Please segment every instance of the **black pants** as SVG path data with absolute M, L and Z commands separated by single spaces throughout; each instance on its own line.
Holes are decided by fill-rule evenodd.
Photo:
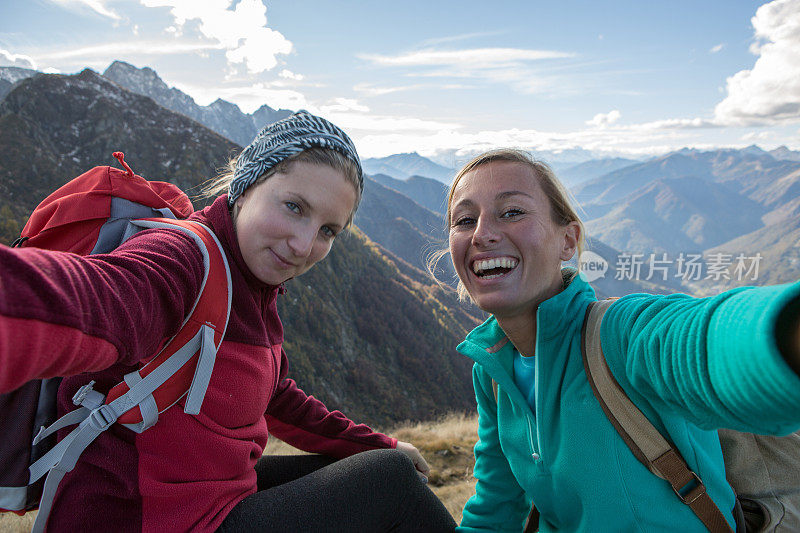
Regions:
M 323 456 L 264 456 L 256 465 L 258 492 L 247 497 L 234 507 L 217 531 L 224 532 L 304 532 L 327 531 L 368 532 L 420 532 L 455 531 L 455 522 L 440 501 L 420 479 L 410 459 L 401 452 L 394 450 L 375 450 L 357 454 L 339 461 Z

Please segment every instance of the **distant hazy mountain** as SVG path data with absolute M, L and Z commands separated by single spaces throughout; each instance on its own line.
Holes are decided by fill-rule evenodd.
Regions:
M 619 158 L 630 158 L 631 156 L 620 153 L 613 153 L 592 151 L 577 147 L 560 150 L 527 150 L 527 152 L 535 158 L 544 161 L 559 174 L 564 170 L 589 161 Z M 448 168 L 459 169 L 474 157 L 480 154 L 485 150 L 477 150 L 467 151 L 452 149 L 440 151 L 428 158 L 433 161 Z M 648 158 L 641 158 L 633 161 L 640 162 Z
M 703 285 L 718 289 L 732 286 L 773 284 L 794 282 L 800 280 L 800 217 L 795 217 L 773 225 L 766 226 L 705 251 L 706 255 L 721 253 L 728 254 L 732 264 L 728 271 L 730 279 L 717 282 L 706 280 Z M 750 259 L 760 253 L 762 258 L 758 266 L 758 277 L 754 281 L 752 277 L 737 276 L 735 272 L 736 257 L 741 254 Z M 749 267 L 752 261 L 745 262 Z
M 0 100 L 10 91 L 14 84 L 22 80 L 38 74 L 38 71 L 23 68 L 7 66 L 8 67 L 0 67 Z
M 573 191 L 579 202 L 600 204 L 617 202 L 624 197 L 650 182 L 665 178 L 694 177 L 725 184 L 743 195 L 748 196 L 776 180 L 800 168 L 800 163 L 791 161 L 777 160 L 769 154 L 759 149 L 760 155 L 752 149 L 745 151 L 727 149 L 703 152 L 698 150 L 684 149 L 649 161 L 617 170 L 576 186 Z
M 667 178 L 676 178 L 690 176 L 706 179 L 712 178 L 708 165 L 682 153 L 674 153 L 667 156 L 635 165 L 627 166 L 581 184 L 572 188 L 577 200 L 582 203 L 592 203 L 599 204 L 616 202 L 643 186 L 655 180 Z
M 371 239 L 380 244 L 389 251 L 416 268 L 424 272 L 427 257 L 432 251 L 444 247 L 447 237 L 442 216 L 420 205 L 404 194 L 385 186 L 373 179 L 368 177 L 365 183 L 364 196 L 355 219 L 355 224 Z M 451 277 L 455 272 L 448 269 L 445 277 Z M 442 261 L 442 265 L 447 265 L 447 261 Z
M 674 271 L 669 273 L 666 277 L 655 271 L 651 273 L 647 264 L 648 255 L 642 259 L 642 265 L 638 270 L 624 266 L 625 260 L 622 252 L 608 245 L 595 237 L 589 236 L 586 241 L 585 251 L 589 251 L 601 257 L 607 263 L 607 270 L 602 277 L 589 280 L 599 299 L 611 297 L 619 297 L 629 294 L 642 292 L 656 294 L 666 294 L 678 292 L 686 292 L 679 278 L 674 277 Z M 567 264 L 575 266 L 576 260 L 574 259 Z
M 377 174 L 369 176 L 374 180 L 409 197 L 417 203 L 438 214 L 445 215 L 448 191 L 448 187 L 440 181 L 420 176 L 412 176 L 403 180 L 393 178 L 384 174 Z
M 624 158 L 609 158 L 607 159 L 595 159 L 578 164 L 564 169 L 557 172 L 559 178 L 567 187 L 572 187 L 581 183 L 619 169 L 640 163 L 640 161 Z
M 608 214 L 587 222 L 587 232 L 619 250 L 642 252 L 664 252 L 699 251 L 761 227 L 761 217 L 767 211 L 762 205 L 731 190 L 724 186 L 698 178 L 684 177 L 656 180 L 638 189 L 618 202 Z
M 307 392 L 363 422 L 385 425 L 407 419 L 428 419 L 443 411 L 474 409 L 470 361 L 455 352 L 455 347 L 478 321 L 457 304 L 452 290 L 440 287 L 355 229 L 355 234 L 339 237 L 328 259 L 307 274 L 287 283 L 287 293 L 279 298 L 291 375 Z M 152 99 L 131 92 L 88 69 L 75 76 L 41 75 L 21 81 L 0 104 L 0 240 L 7 244 L 17 235 L 29 213 L 41 199 L 68 180 L 98 164 L 112 164 L 111 151 L 122 150 L 135 171 L 148 178 L 171 181 L 188 190 L 207 179 L 238 149 L 233 143 L 195 121 L 156 104 Z M 417 205 L 418 210 L 437 216 Z
M 384 174 L 400 180 L 416 175 L 436 179 L 448 185 L 456 173 L 453 169 L 442 166 L 414 152 L 393 155 L 381 158 L 367 158 L 362 161 L 364 172 L 368 174 Z
M 768 224 L 779 222 L 784 219 L 793 218 L 798 214 L 797 208 L 800 197 L 800 163 L 796 163 L 797 167 L 787 174 L 775 176 L 773 180 L 750 192 L 749 196 L 772 211 L 763 220 Z
M 800 151 L 794 151 L 789 149 L 785 146 L 781 146 L 769 152 L 775 159 L 781 160 L 800 161 Z
M 293 111 L 282 109 L 276 110 L 265 104 L 252 114 L 244 114 L 238 106 L 224 100 L 218 99 L 208 106 L 200 106 L 188 95 L 173 87 L 168 87 L 155 71 L 147 67 L 139 68 L 121 61 L 115 61 L 104 71 L 103 76 L 131 91 L 151 98 L 168 109 L 188 116 L 242 146 L 249 144 L 259 130 L 268 124 L 290 115 Z

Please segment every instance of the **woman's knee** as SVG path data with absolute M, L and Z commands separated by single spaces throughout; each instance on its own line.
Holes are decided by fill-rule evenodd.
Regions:
M 363 461 L 365 468 L 375 476 L 385 481 L 391 481 L 399 483 L 419 482 L 414 465 L 410 458 L 402 452 L 395 449 L 382 449 L 363 452 L 357 456 Z

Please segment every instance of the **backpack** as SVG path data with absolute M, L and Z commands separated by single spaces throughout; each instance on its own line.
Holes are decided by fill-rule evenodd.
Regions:
M 158 415 L 185 397 L 184 412 L 195 415 L 199 413 L 229 317 L 231 297 L 231 278 L 226 256 L 217 238 L 209 228 L 198 222 L 183 220 L 193 212 L 191 200 L 173 184 L 146 180 L 132 171 L 121 152 L 114 152 L 125 171 L 107 166 L 96 167 L 70 181 L 43 200 L 32 213 L 19 238 L 11 245 L 73 252 L 82 255 L 110 252 L 138 231 L 153 228 L 172 228 L 183 232 L 195 241 L 203 254 L 205 273 L 200 294 L 178 332 L 164 344 L 162 350 L 128 375 L 105 395 L 93 389 L 94 380 L 81 387 L 72 399 L 77 408 L 56 420 L 56 399 L 61 377 L 30 381 L 17 390 L 0 395 L 0 433 L 3 437 L 0 447 L 0 510 L 21 513 L 40 508 L 32 531 L 42 531 L 59 483 L 65 474 L 73 469 L 80 455 L 92 441 L 116 421 L 139 434 L 157 422 Z M 59 442 L 55 442 L 55 431 L 73 425 L 78 425 Z
M 678 450 L 658 431 L 628 397 L 611 373 L 601 347 L 600 328 L 602 317 L 617 298 L 589 303 L 581 332 L 581 350 L 586 374 L 593 392 L 610 421 L 637 459 L 653 473 L 670 483 L 677 497 L 692 509 L 711 533 L 732 533 L 730 526 L 719 509 L 706 492 L 703 482 L 688 466 Z M 800 468 L 800 431 L 781 437 L 755 434 L 720 428 L 719 432 L 727 480 L 734 490 L 737 500 L 734 516 L 737 523 L 737 532 L 800 531 L 800 482 L 796 479 Z M 539 512 L 533 504 L 525 525 L 525 533 L 538 531 Z M 494 395 L 497 401 L 498 384 L 492 379 Z

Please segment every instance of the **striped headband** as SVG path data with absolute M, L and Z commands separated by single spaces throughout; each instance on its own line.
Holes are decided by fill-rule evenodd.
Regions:
M 228 190 L 228 205 L 232 207 L 237 198 L 261 176 L 281 162 L 292 156 L 310 148 L 317 147 L 336 150 L 350 159 L 357 165 L 359 188 L 363 193 L 363 176 L 361 164 L 353 142 L 341 129 L 325 119 L 311 114 L 302 109 L 286 118 L 266 126 L 240 154 L 235 167 L 233 179 Z

